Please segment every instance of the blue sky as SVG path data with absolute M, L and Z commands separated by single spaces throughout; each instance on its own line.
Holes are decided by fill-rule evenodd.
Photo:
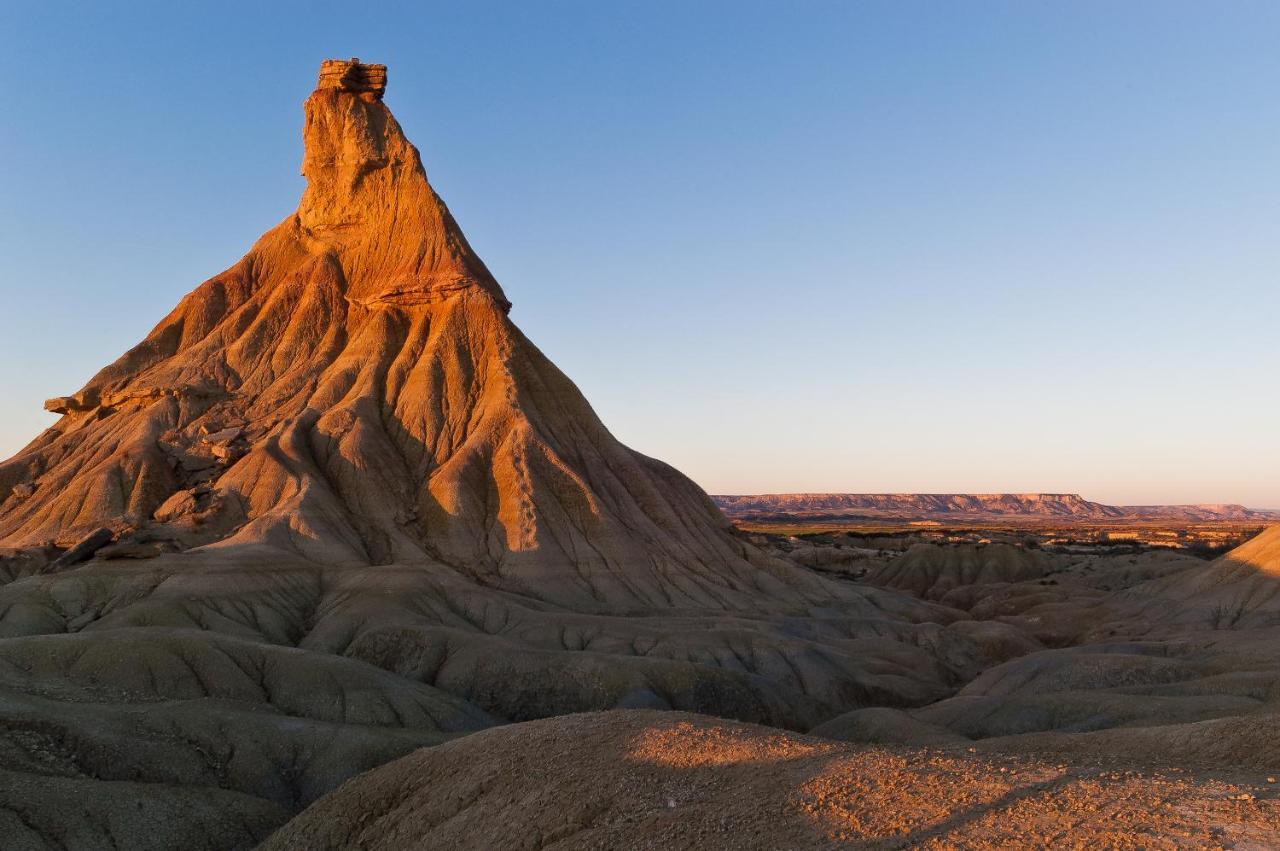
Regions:
M 148 331 L 190 288 L 234 262 L 259 234 L 293 211 L 300 193 L 300 107 L 322 58 L 356 56 L 390 65 L 387 101 L 423 154 L 430 178 L 514 302 L 513 319 L 578 383 L 618 438 L 679 467 L 712 492 L 1070 490 L 1111 502 L 1231 501 L 1280 507 L 1280 290 L 1280 5 L 1270 2 L 844 2 L 59 4 L 2 2 L 0 24 L 5 114 L 0 133 L 0 455 L 12 454 L 55 418 L 40 411 L 43 398 L 69 393 Z

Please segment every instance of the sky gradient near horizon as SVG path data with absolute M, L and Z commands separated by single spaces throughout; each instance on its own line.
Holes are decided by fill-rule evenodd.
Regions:
M 0 63 L 7 111 L 0 130 L 0 457 L 9 457 L 57 418 L 40 410 L 44 398 L 70 393 L 144 335 L 188 290 L 233 263 L 261 233 L 293 211 L 300 193 L 301 108 L 322 58 L 356 56 L 390 65 L 387 102 L 423 155 L 430 179 L 514 303 L 513 320 L 577 383 L 619 439 L 684 471 L 711 493 L 1069 491 L 1110 503 L 1236 502 L 1280 509 L 1280 60 L 1280 5 L 1268 2 L 889 2 L 411 3 L 29 4 L 0 0 Z

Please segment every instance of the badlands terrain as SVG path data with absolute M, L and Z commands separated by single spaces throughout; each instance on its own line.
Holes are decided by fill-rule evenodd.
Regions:
M 328 60 L 304 108 L 304 192 L 298 207 L 228 269 L 197 287 L 144 339 L 75 392 L 48 401 L 61 419 L 0 468 L 0 829 L 4 849 L 818 847 L 1275 847 L 1280 839 L 1280 530 L 1251 515 L 1239 546 L 1212 560 L 1183 546 L 1070 547 L 1017 539 L 879 536 L 835 530 L 803 535 L 740 529 L 686 476 L 617 442 L 572 383 L 511 322 L 512 303 L 463 236 L 384 101 L 385 67 Z

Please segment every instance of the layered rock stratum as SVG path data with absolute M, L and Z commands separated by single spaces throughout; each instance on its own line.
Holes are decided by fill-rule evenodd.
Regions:
M 863 516 L 876 519 L 1005 522 L 1013 520 L 1050 521 L 1091 521 L 1156 520 L 1191 522 L 1231 521 L 1272 523 L 1280 521 L 1280 510 L 1251 508 L 1237 504 L 1205 504 L 1118 506 L 1088 500 L 1077 494 L 1037 493 L 963 493 L 941 494 L 919 493 L 878 494 L 836 493 L 778 493 L 750 495 L 715 495 L 711 498 L 728 516 L 747 519 L 776 516 L 807 518 Z
M 1152 801 L 1226 819 L 1218 793 L 1255 787 L 1191 785 L 1157 799 L 1133 785 L 1105 788 L 1084 779 L 1108 753 L 1177 762 L 1185 751 L 1212 770 L 1267 772 L 1275 751 L 1231 745 L 1273 730 L 1279 696 L 1276 531 L 1212 563 L 1176 553 L 1107 557 L 1035 553 L 1009 546 L 920 546 L 902 554 L 840 545 L 764 550 L 739 533 L 689 478 L 617 442 L 573 384 L 511 322 L 512 304 L 428 182 L 420 156 L 384 103 L 386 67 L 329 59 L 304 107 L 304 191 L 297 210 L 264 234 L 238 263 L 195 288 L 145 339 L 75 392 L 48 401 L 61 419 L 0 468 L 0 834 L 7 848 L 250 848 L 272 836 L 273 847 L 613 847 L 679 843 L 740 848 L 770 813 L 779 817 L 765 843 L 1041 840 L 1122 843 L 1103 819 L 1080 820 L 1039 793 L 1061 786 L 1090 811 L 1131 814 Z M 1026 810 L 999 803 L 1026 801 L 1044 830 L 982 834 Z M 1267 807 L 1241 816 L 1240 841 L 1253 841 Z M 1068 778 L 1039 752 L 1080 760 Z M 1002 776 L 1026 759 L 1028 786 Z M 855 556 L 865 572 L 824 570 Z M 973 762 L 970 747 L 1014 762 Z M 950 748 L 946 760 L 919 755 L 922 746 Z M 941 793 L 977 783 L 982 796 Z M 1200 831 L 1185 818 L 1161 829 Z M 704 716 L 770 725 L 773 732 Z M 742 810 L 741 783 L 755 790 Z

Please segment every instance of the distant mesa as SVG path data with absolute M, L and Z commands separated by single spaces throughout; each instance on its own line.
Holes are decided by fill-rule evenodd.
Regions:
M 753 495 L 716 495 L 711 498 L 730 517 L 746 519 L 766 515 L 791 515 L 812 519 L 860 516 L 870 519 L 915 520 L 1054 519 L 1087 521 L 1134 520 L 1275 522 L 1280 519 L 1280 511 L 1248 508 L 1242 505 L 1224 504 L 1118 506 L 1087 500 L 1077 494 L 1042 493 L 946 494 L 905 493 L 890 494 L 818 493 L 781 493 Z
M 945 515 L 980 515 L 1108 518 L 1123 516 L 1123 511 L 1116 507 L 1089 501 L 1076 494 L 1024 493 L 967 494 L 963 493 L 941 494 L 902 493 L 897 494 L 807 493 L 712 497 L 730 516 L 762 511 L 815 512 L 840 512 L 863 511 L 899 514 L 923 519 Z

